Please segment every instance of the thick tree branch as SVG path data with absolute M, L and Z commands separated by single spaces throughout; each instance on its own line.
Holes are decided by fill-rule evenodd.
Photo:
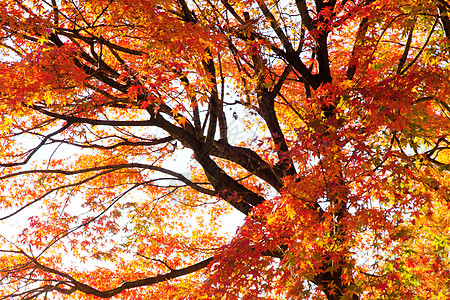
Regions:
M 221 0 L 222 3 L 225 7 L 236 19 L 239 23 L 244 24 L 245 22 L 236 12 L 229 2 L 228 0 Z
M 191 134 L 187 132 L 183 129 L 170 123 L 157 114 L 154 120 L 156 125 L 163 129 L 175 138 L 181 142 L 187 147 L 193 150 L 195 158 L 201 165 L 208 179 L 218 195 L 242 213 L 247 214 L 249 213 L 252 207 L 260 204 L 265 201 L 265 199 L 237 182 L 233 178 L 228 175 L 209 157 L 209 153 L 204 151 L 204 143 L 200 141 L 195 137 L 195 133 Z
M 196 23 L 196 18 L 194 14 L 189 8 L 185 0 L 178 0 L 179 3 L 182 9 L 184 16 L 186 22 Z
M 361 21 L 359 25 L 352 51 L 349 62 L 346 74 L 347 79 L 352 80 L 356 72 L 357 63 L 358 59 L 358 53 L 361 48 L 361 47 L 364 42 L 365 36 L 368 29 L 369 23 L 369 19 L 368 17 L 364 17 Z
M 445 36 L 450 39 L 450 14 L 449 16 L 450 8 L 450 4 L 448 4 L 443 1 L 445 0 L 441 0 L 441 3 L 443 4 L 438 5 L 438 10 L 443 29 L 445 33 Z M 446 4 L 445 6 L 444 3 Z
M 223 108 L 225 93 L 225 77 L 223 73 L 223 69 L 221 57 L 219 52 L 218 57 L 219 71 L 221 83 L 221 88 L 219 104 L 218 113 L 218 120 L 220 136 L 220 139 L 226 141 L 224 142 L 228 142 L 228 133 L 227 122 L 225 114 Z
M 250 149 L 241 147 L 232 146 L 223 141 L 214 142 L 214 145 L 211 151 L 211 155 L 231 161 L 241 166 L 251 173 L 266 181 L 279 192 L 283 186 L 281 179 L 283 176 L 283 172 L 275 167 L 271 166 L 260 157 L 257 153 Z
M 419 51 L 413 59 L 400 73 L 400 75 L 403 75 L 417 60 L 420 57 L 424 50 L 430 40 L 436 26 L 439 20 L 439 18 L 436 18 L 435 22 L 433 24 L 431 29 L 425 42 Z
M 214 256 L 184 268 L 178 269 L 173 269 L 163 262 L 170 270 L 168 273 L 136 280 L 123 282 L 120 286 L 109 290 L 101 291 L 77 280 L 72 276 L 64 272 L 51 268 L 40 263 L 36 259 L 29 257 L 31 261 L 29 266 L 57 276 L 65 279 L 63 280 L 59 280 L 54 284 L 46 284 L 35 290 L 38 291 L 50 291 L 55 290 L 63 294 L 69 295 L 77 291 L 81 292 L 88 295 L 94 295 L 101 298 L 110 298 L 115 296 L 126 290 L 141 287 L 154 285 L 163 282 L 190 274 L 197 272 L 205 268 L 215 260 Z M 283 253 L 279 251 L 266 251 L 260 255 L 281 258 L 282 258 Z
M 280 25 L 276 20 L 274 15 L 272 14 L 263 1 L 259 1 L 258 4 L 265 17 L 269 22 L 270 25 L 275 32 L 285 48 L 287 53 L 291 53 L 295 52 L 293 47 L 289 40 L 281 28 Z
M 68 274 L 51 268 L 41 264 L 36 260 L 32 260 L 37 269 L 59 276 L 67 280 L 67 285 L 72 287 L 68 289 L 60 288 L 56 289 L 63 294 L 71 294 L 76 291 L 79 291 L 89 295 L 94 295 L 101 298 L 110 298 L 128 289 L 129 289 L 152 285 L 172 279 L 187 275 L 198 271 L 208 266 L 215 258 L 212 257 L 187 267 L 176 270 L 173 270 L 165 274 L 122 283 L 121 285 L 111 290 L 101 291 L 77 280 Z
M 413 33 L 416 21 L 415 19 L 413 24 L 412 24 L 408 34 L 408 36 L 405 47 L 404 51 L 401 58 L 400 57 L 399 63 L 397 69 L 397 74 L 400 74 L 405 63 L 407 59 L 411 44 L 412 40 Z
M 219 114 L 219 110 L 222 110 L 217 89 L 216 72 L 214 62 L 211 58 L 208 62 L 203 63 L 204 67 L 209 74 L 212 87 L 211 87 L 210 91 L 211 95 L 209 98 L 209 104 L 208 102 L 209 107 L 208 111 L 209 115 L 209 120 L 208 129 L 206 135 L 206 141 L 202 151 L 209 152 L 212 146 L 214 140 L 217 127 L 218 120 Z
M 278 166 L 282 171 L 284 175 L 294 175 L 295 171 L 292 162 L 288 157 L 288 153 L 289 149 L 286 142 L 285 138 L 280 126 L 275 110 L 274 106 L 276 94 L 269 92 L 266 88 L 261 88 L 258 94 L 258 102 L 261 114 L 271 134 L 274 143 L 276 148 L 279 161 Z
M 314 29 L 312 23 L 312 19 L 308 11 L 306 3 L 306 0 L 296 0 L 296 5 L 301 17 L 302 22 L 303 26 L 304 26 L 310 31 Z
M 79 34 L 79 30 L 75 30 L 63 28 L 59 28 L 56 30 L 56 34 L 75 40 L 79 40 L 83 41 L 88 44 L 92 43 L 94 39 L 95 40 L 96 40 L 109 48 L 119 52 L 130 54 L 130 55 L 141 56 L 148 53 L 144 51 L 136 50 L 124 47 L 111 42 L 106 40 L 102 38 L 97 38 L 82 36 L 84 35 Z M 58 45 L 54 40 L 51 41 Z
M 86 75 L 95 77 L 104 83 L 122 92 L 126 92 L 130 85 L 123 85 L 112 79 L 100 70 L 96 70 L 84 64 L 77 58 L 73 57 L 72 59 L 75 65 L 76 66 L 84 71 Z M 64 44 L 60 39 L 54 32 L 49 35 L 49 40 L 55 44 L 59 48 L 63 46 Z M 87 55 L 86 59 L 92 59 Z
M 286 60 L 288 64 L 292 65 L 299 73 L 301 76 L 308 84 L 311 88 L 316 89 L 321 85 L 320 77 L 316 74 L 312 74 L 310 69 L 303 63 L 296 53 L 287 53 L 282 50 L 274 46 L 270 48 L 273 52 Z

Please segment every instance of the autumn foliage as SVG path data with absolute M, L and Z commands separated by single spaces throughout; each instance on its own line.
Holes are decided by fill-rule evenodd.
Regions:
M 95 0 L 0 0 L 0 299 L 352 299 L 450 299 L 450 2 L 446 0 L 265 0 Z

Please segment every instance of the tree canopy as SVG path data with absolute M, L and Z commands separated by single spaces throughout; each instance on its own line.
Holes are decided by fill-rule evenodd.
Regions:
M 450 3 L 446 0 L 242 0 L 26 0 L 0 0 L 0 299 L 351 299 L 449 299 L 450 293 Z

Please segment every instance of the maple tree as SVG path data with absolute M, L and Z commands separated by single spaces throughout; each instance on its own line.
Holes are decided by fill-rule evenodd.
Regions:
M 1 193 L 0 198 L 0 299 L 329 299 L 448 299 L 450 295 L 450 63 L 450 3 L 446 0 L 325 0 L 266 1 L 196 0 L 60 0 L 0 0 Z M 236 221 L 237 231 L 232 233 L 223 224 Z

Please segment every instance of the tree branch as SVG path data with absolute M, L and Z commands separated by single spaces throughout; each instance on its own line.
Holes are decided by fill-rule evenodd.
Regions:
M 61 133 L 67 129 L 74 123 L 70 122 L 64 125 L 64 126 L 50 134 L 46 135 L 43 139 L 39 144 L 39 145 L 34 148 L 24 161 L 15 163 L 2 163 L 1 162 L 0 167 L 11 167 L 28 164 L 29 161 L 38 150 L 53 136 Z
M 152 277 L 149 277 L 133 281 L 128 281 L 123 283 L 118 287 L 105 291 L 101 291 L 79 281 L 68 274 L 51 268 L 41 264 L 36 260 L 33 261 L 37 268 L 43 271 L 57 275 L 68 280 L 72 285 L 71 289 L 61 289 L 57 290 L 65 294 L 71 294 L 76 291 L 79 291 L 89 295 L 94 295 L 101 298 L 110 298 L 128 289 L 152 285 L 172 279 L 190 274 L 198 271 L 208 266 L 215 258 L 211 257 L 195 264 L 181 269 L 171 271 L 165 274 Z

